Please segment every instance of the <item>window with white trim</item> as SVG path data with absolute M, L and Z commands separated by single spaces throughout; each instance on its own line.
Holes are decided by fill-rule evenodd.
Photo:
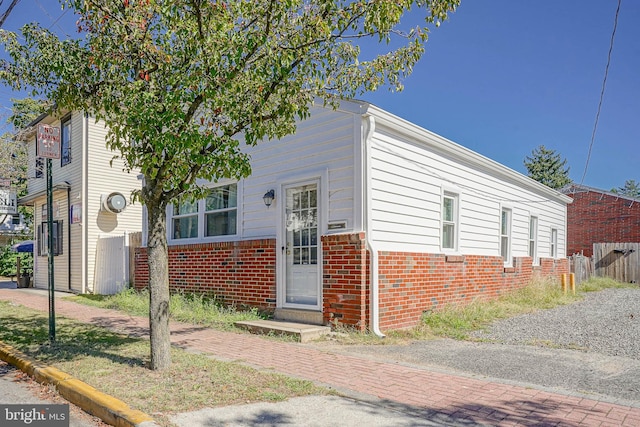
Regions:
M 555 259 L 558 255 L 558 230 L 554 228 L 551 229 L 550 244 L 550 256 Z
M 175 240 L 184 239 L 207 238 L 219 236 L 233 235 L 237 234 L 237 183 L 212 187 L 203 199 L 193 202 L 186 202 L 173 205 L 170 218 L 171 230 L 171 238 Z
M 233 235 L 237 233 L 237 184 L 232 184 L 211 189 L 204 201 L 204 208 L 205 228 L 204 233 L 205 237 L 228 235 Z
M 501 213 L 500 240 L 500 251 L 504 261 L 505 265 L 511 265 L 511 231 L 512 213 L 511 209 L 506 208 L 502 208 Z
M 198 201 L 195 202 L 185 202 L 173 205 L 173 214 L 171 223 L 172 225 L 172 235 L 174 239 L 197 238 L 198 236 L 198 225 L 199 215 L 198 211 L 199 203 Z
M 442 198 L 442 233 L 441 244 L 443 250 L 457 250 L 458 217 L 458 210 L 459 198 L 457 194 L 450 192 L 444 192 Z
M 528 251 L 528 255 L 532 258 L 532 262 L 535 266 L 538 264 L 537 251 L 538 227 L 538 218 L 534 216 L 531 216 L 529 222 L 529 232 Z

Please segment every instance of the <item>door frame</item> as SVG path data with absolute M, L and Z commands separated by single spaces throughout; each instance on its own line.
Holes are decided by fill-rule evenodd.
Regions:
M 311 311 L 322 311 L 323 301 L 323 265 L 321 237 L 326 233 L 327 203 L 328 197 L 325 183 L 327 182 L 328 168 L 316 172 L 280 180 L 279 191 L 278 216 L 276 238 L 276 264 L 277 268 L 276 275 L 277 280 L 276 287 L 276 308 L 297 309 Z M 318 242 L 318 277 L 317 284 L 318 300 L 316 305 L 309 305 L 286 303 L 287 269 L 287 259 L 284 249 L 286 245 L 286 190 L 310 184 L 317 184 Z

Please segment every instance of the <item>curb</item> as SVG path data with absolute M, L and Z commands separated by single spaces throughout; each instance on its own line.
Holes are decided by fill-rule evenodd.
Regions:
M 122 401 L 104 393 L 64 372 L 52 367 L 42 365 L 15 349 L 0 341 L 0 359 L 16 367 L 29 375 L 39 382 L 45 384 L 51 384 L 55 386 L 59 394 L 68 401 L 78 406 L 88 413 L 101 419 L 106 423 L 118 427 L 154 427 L 158 426 L 150 416 L 140 411 L 132 409 Z

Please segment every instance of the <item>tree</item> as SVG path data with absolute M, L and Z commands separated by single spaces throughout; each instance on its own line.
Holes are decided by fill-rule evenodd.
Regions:
M 4 11 L 0 17 L 0 26 L 1 28 L 4 24 L 4 23 L 14 8 L 20 0 L 12 0 L 5 11 Z M 0 0 L 0 5 L 2 4 L 2 0 Z
M 624 186 L 612 189 L 611 192 L 625 196 L 635 198 L 640 198 L 640 184 L 633 179 L 631 180 L 626 180 Z
M 13 104 L 12 109 L 12 114 L 7 118 L 5 126 L 0 137 L 0 179 L 9 183 L 16 191 L 18 196 L 26 194 L 27 172 L 27 157 L 26 146 L 17 140 L 16 134 L 25 131 L 29 123 L 46 109 L 47 104 L 31 98 L 23 99 L 10 99 Z M 20 205 L 19 210 L 23 216 L 28 227 L 31 226 L 32 213 L 30 209 Z M 0 221 L 4 221 L 5 217 L 0 216 Z
M 423 53 L 430 26 L 438 26 L 457 6 L 460 0 L 281 0 L 66 0 L 65 4 L 79 12 L 78 29 L 85 37 L 78 40 L 60 40 L 50 32 L 32 24 L 22 28 L 24 43 L 14 34 L 5 32 L 1 35 L 11 59 L 1 64 L 0 79 L 18 90 L 27 84 L 62 108 L 86 111 L 108 126 L 107 145 L 118 152 L 129 170 L 140 169 L 145 179 L 141 191 L 134 195 L 148 208 L 148 251 L 150 303 L 151 369 L 164 369 L 170 365 L 168 317 L 169 294 L 165 210 L 168 203 L 200 197 L 203 193 L 195 181 L 247 177 L 251 171 L 249 156 L 242 151 L 242 143 L 251 146 L 263 141 L 294 133 L 296 120 L 306 118 L 315 99 L 335 107 L 340 97 L 353 97 L 385 85 L 397 90 Z M 370 39 L 396 46 L 385 53 L 364 59 L 356 42 Z M 402 27 L 401 19 L 411 7 L 424 14 L 425 24 L 415 28 Z
M 527 176 L 545 185 L 554 189 L 559 189 L 572 182 L 569 176 L 570 167 L 566 167 L 567 160 L 561 158 L 560 154 L 551 149 L 547 149 L 544 145 L 541 145 L 533 150 L 531 155 L 525 158 L 524 164 L 528 172 Z
M 23 99 L 10 99 L 13 104 L 12 109 L 12 114 L 7 118 L 5 128 L 0 137 L 0 177 L 8 180 L 14 184 L 24 184 L 26 177 L 26 148 L 20 143 L 15 140 L 16 133 L 21 131 L 46 108 L 44 103 L 30 98 Z

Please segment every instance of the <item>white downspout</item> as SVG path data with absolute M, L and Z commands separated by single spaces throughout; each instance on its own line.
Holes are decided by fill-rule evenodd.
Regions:
M 371 275 L 370 273 L 371 291 L 370 328 L 373 333 L 379 337 L 383 338 L 386 336 L 379 330 L 379 313 L 378 252 L 372 239 L 371 240 L 372 223 L 370 210 L 372 205 L 371 176 L 371 148 L 372 140 L 375 129 L 375 120 L 373 116 L 368 115 L 364 117 L 364 167 L 363 169 L 365 182 L 364 187 L 365 199 L 365 206 L 363 210 L 365 217 L 365 230 L 366 244 L 370 254 L 371 260 Z
M 80 223 L 81 235 L 81 249 L 80 253 L 81 261 L 81 283 L 80 292 L 83 294 L 88 292 L 88 225 L 89 221 L 88 190 L 88 167 L 89 135 L 89 113 L 83 112 L 84 119 L 82 129 L 82 146 L 81 189 L 81 212 L 82 218 Z

